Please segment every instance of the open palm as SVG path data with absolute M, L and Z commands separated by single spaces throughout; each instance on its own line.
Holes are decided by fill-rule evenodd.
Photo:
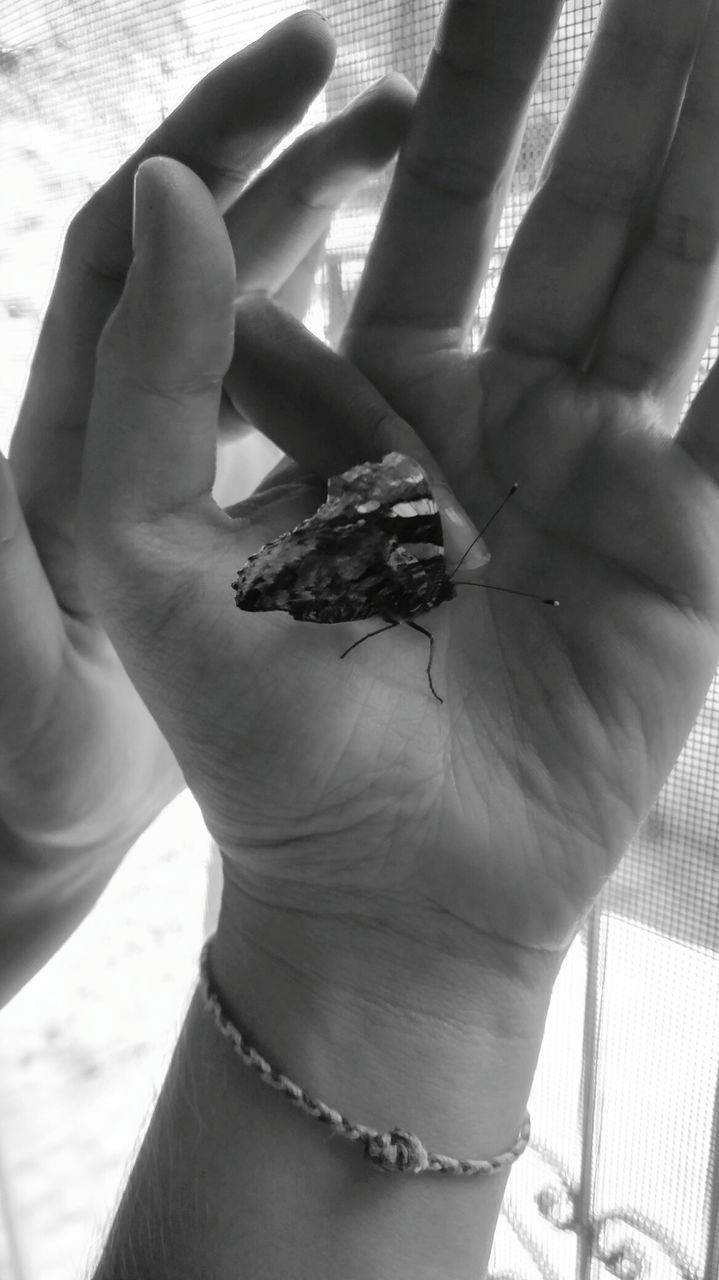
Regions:
M 389 838 L 397 849 L 391 877 L 414 879 L 417 892 L 474 926 L 529 945 L 554 946 L 565 940 L 621 855 L 665 779 L 696 717 L 719 659 L 719 496 L 714 482 L 683 445 L 652 420 L 652 405 L 557 361 L 489 350 L 477 357 L 425 350 L 414 381 L 410 363 L 398 361 L 403 389 L 390 397 L 433 448 L 468 513 L 481 528 L 516 481 L 520 488 L 488 532 L 493 557 L 485 572 L 457 572 L 457 583 L 490 584 L 490 590 L 458 584 L 456 598 L 420 620 L 434 636 L 433 679 L 444 703 L 433 700 L 425 677 L 426 645 L 405 627 L 378 634 L 340 664 L 339 655 L 351 640 L 374 629 L 370 622 L 334 628 L 278 621 L 280 651 L 272 655 L 271 700 L 263 705 L 268 725 L 283 717 L 283 741 L 274 744 L 274 765 L 303 825 L 294 831 L 317 843 L 317 817 L 330 805 L 336 862 L 338 794 L 346 836 L 370 830 L 381 849 Z M 349 407 L 359 401 L 351 372 L 315 355 L 279 315 L 272 320 L 286 352 L 294 341 L 312 375 L 312 404 L 294 412 L 310 414 L 324 398 L 335 416 L 344 395 Z M 269 846 L 281 842 L 284 812 L 276 824 L 274 768 L 267 774 L 268 748 L 245 801 Z M 353 425 L 377 453 L 393 443 L 412 451 L 400 424 L 370 400 Z M 366 855 L 345 868 L 347 887 L 367 889 L 378 869 Z M 287 648 L 298 677 L 292 698 L 275 678 Z M 318 720 L 325 730 L 309 756 L 295 748 Z M 511 589 L 559 598 L 558 610 L 506 592 Z M 449 420 L 454 432 L 444 448 L 440 433 Z M 268 631 L 268 615 L 247 624 Z M 378 421 L 383 445 L 374 444 Z M 264 736 L 253 718 L 252 735 Z
M 508 596 L 465 590 L 468 625 L 448 619 L 447 686 L 461 705 L 452 707 L 452 749 L 468 761 L 491 737 L 495 786 L 472 807 L 489 818 L 485 839 L 513 881 L 512 915 L 526 934 L 553 928 L 567 893 L 575 907 L 588 905 L 657 793 L 698 711 L 719 657 L 717 441 L 710 434 L 717 393 L 712 378 L 675 437 L 680 410 L 717 316 L 718 188 L 709 119 L 718 100 L 714 73 L 719 37 L 717 5 L 685 6 L 607 3 L 573 103 L 548 158 L 539 188 L 510 252 L 478 356 L 467 358 L 459 351 L 498 218 L 512 129 L 492 109 L 511 68 L 523 79 L 515 4 L 498 13 L 451 9 L 434 55 L 432 91 L 424 92 L 356 308 L 346 350 L 424 439 L 477 524 L 488 516 L 515 480 L 521 488 L 492 530 L 492 558 L 485 581 L 558 597 L 561 608 L 552 611 Z M 429 167 L 445 120 L 454 123 L 444 166 Z M 467 81 L 480 66 L 486 82 L 467 107 Z M 463 806 L 471 799 L 473 771 L 466 764 Z M 463 717 L 468 688 L 475 692 L 474 716 Z M 692 66 L 693 40 L 704 22 L 702 45 Z M 554 5 L 540 4 L 534 20 L 545 23 Z M 495 62 L 487 71 L 486 49 L 491 29 Z M 412 260 L 411 246 L 422 243 L 425 254 Z
M 313 507 L 307 492 L 270 483 L 243 514 L 255 523 L 234 523 L 207 502 L 212 471 L 199 434 L 175 458 L 177 428 L 158 431 L 173 508 L 154 524 L 151 550 L 133 538 L 134 586 L 113 603 L 111 568 L 129 554 L 119 514 L 115 545 L 89 558 L 125 661 L 173 745 L 225 855 L 226 873 L 249 896 L 297 911 L 358 916 L 424 937 L 459 928 L 531 948 L 562 949 L 661 786 L 699 710 L 719 657 L 719 455 L 710 430 L 717 379 L 711 377 L 677 435 L 672 434 L 715 316 L 719 191 L 709 136 L 695 105 L 713 97 L 719 16 L 713 4 L 694 60 L 707 5 L 607 1 L 585 73 L 507 262 L 481 351 L 469 357 L 462 348 L 501 211 L 529 93 L 561 4 L 512 2 L 475 7 L 450 2 L 354 310 L 344 349 L 358 369 L 323 351 L 268 305 L 238 311 L 237 351 L 228 386 L 262 427 L 308 468 L 323 472 L 394 447 L 435 459 L 478 528 L 490 517 L 515 481 L 521 488 L 492 526 L 486 584 L 558 598 L 559 610 L 497 591 L 458 587 L 458 598 L 424 619 L 435 639 L 433 674 L 443 705 L 428 694 L 421 637 L 402 627 L 375 638 L 341 663 L 335 659 L 363 628 L 301 626 L 283 617 L 244 617 L 227 606 L 227 587 L 244 555 Z M 129 448 L 106 435 L 89 452 L 87 526 L 92 533 Z M 144 467 L 150 446 L 132 438 Z M 96 413 L 106 419 L 112 385 Z

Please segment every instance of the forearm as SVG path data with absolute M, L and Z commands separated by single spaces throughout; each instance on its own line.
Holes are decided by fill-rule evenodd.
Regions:
M 486 1268 L 507 1174 L 461 1178 L 438 1174 L 383 1174 L 371 1166 L 360 1144 L 349 1142 L 294 1107 L 241 1062 L 195 994 L 154 1115 L 94 1280 L 187 1280 L 262 1277 L 315 1280 L 393 1278 L 475 1280 Z M 546 1008 L 541 1001 L 503 1044 L 495 1037 L 496 1009 L 488 1010 L 488 1034 L 462 1036 L 450 1018 L 445 1028 L 383 1005 L 334 1007 L 272 959 L 265 965 L 254 957 L 241 974 L 232 962 L 231 990 L 217 977 L 228 1011 L 262 1055 L 310 1093 L 354 1120 L 384 1131 L 399 1125 L 417 1134 L 431 1152 L 474 1158 L 495 1155 L 513 1145 L 522 1120 L 539 1049 Z M 226 960 L 219 949 L 216 973 Z M 480 1022 L 482 996 L 475 1006 Z

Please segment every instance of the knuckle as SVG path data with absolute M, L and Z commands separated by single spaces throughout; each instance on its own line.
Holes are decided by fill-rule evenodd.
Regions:
M 193 366 L 189 360 L 185 366 L 178 362 L 173 352 L 156 354 L 146 348 L 127 324 L 120 307 L 107 324 L 98 342 L 96 353 L 96 380 L 110 389 L 121 386 L 124 394 L 128 391 L 136 397 L 181 408 L 189 401 L 200 399 L 211 393 L 221 394 L 224 378 L 224 372 Z
M 658 211 L 654 218 L 651 233 L 651 239 L 662 257 L 675 260 L 681 263 L 704 268 L 715 264 L 719 255 L 719 236 L 711 221 L 703 219 L 698 209 L 688 213 L 677 211 Z
M 176 158 L 194 171 L 211 190 L 218 191 L 229 189 L 242 189 L 250 179 L 255 167 L 254 158 L 233 153 L 223 156 L 218 150 L 209 155 L 203 154 L 176 155 Z
M 568 203 L 581 211 L 625 221 L 634 214 L 645 187 L 645 176 L 640 170 L 614 163 L 608 167 L 599 164 L 593 165 L 585 161 L 554 155 L 541 181 L 542 188 L 551 189 Z
M 492 168 L 483 166 L 476 158 L 459 155 L 436 154 L 407 148 L 399 155 L 398 168 L 426 193 L 435 194 L 462 204 L 478 205 L 493 198 L 496 192 L 497 176 Z

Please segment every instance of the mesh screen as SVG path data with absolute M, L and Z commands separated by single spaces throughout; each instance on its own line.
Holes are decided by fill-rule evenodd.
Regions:
M 717 862 L 719 691 L 714 686 L 684 753 L 653 811 L 569 956 L 557 985 L 531 1103 L 535 1131 L 531 1148 L 512 1173 L 491 1263 L 494 1275 L 565 1277 L 607 1271 L 623 1277 L 719 1276 L 717 1161 L 719 1029 L 719 866 Z M 210 67 L 299 6 L 282 0 L 247 0 L 240 13 L 234 0 L 29 0 L 0 0 L 0 148 L 4 175 L 0 227 L 0 346 L 5 356 L 0 408 L 0 443 L 6 445 L 65 226 L 71 213 Z M 441 5 L 435 0 L 327 0 L 323 7 L 340 46 L 336 69 L 313 117 L 338 111 L 369 82 L 393 67 L 419 82 Z M 513 185 L 478 309 L 473 341 L 478 343 L 506 252 L 534 188 L 549 141 L 567 103 L 599 12 L 599 0 L 569 0 L 533 101 Z M 386 187 L 387 178 L 370 183 L 336 218 L 318 277 L 312 324 L 334 342 L 346 320 Z M 717 352 L 714 342 L 703 363 L 704 372 Z

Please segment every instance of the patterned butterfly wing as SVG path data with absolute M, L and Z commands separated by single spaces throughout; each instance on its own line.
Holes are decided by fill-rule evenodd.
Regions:
M 425 472 L 412 458 L 393 452 L 375 464 L 363 463 L 329 480 L 327 500 L 311 518 L 261 548 L 239 571 L 233 586 L 237 607 L 247 611 L 285 610 L 298 620 L 332 624 L 375 616 L 397 622 L 425 612 L 454 597 L 455 591 L 446 573 L 441 520 Z

